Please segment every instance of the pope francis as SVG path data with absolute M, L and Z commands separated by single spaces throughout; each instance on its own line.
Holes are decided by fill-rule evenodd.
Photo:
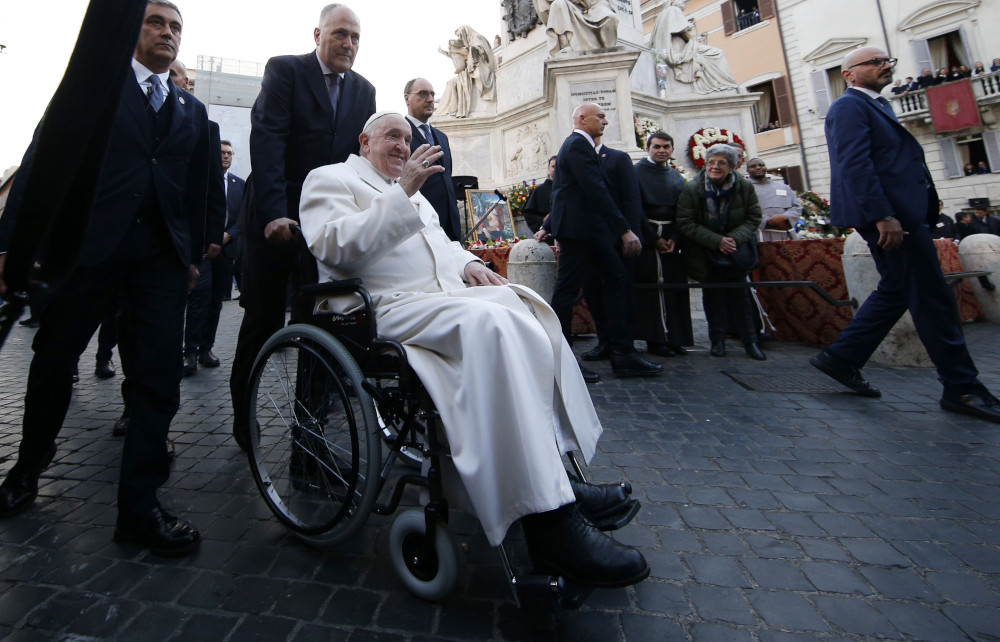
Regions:
M 648 576 L 649 568 L 641 553 L 602 534 L 584 518 L 590 513 L 626 499 L 616 487 L 585 485 L 568 479 L 560 454 L 578 449 L 589 462 L 602 429 L 584 382 L 553 310 L 532 290 L 510 284 L 446 236 L 430 203 L 417 191 L 427 177 L 444 169 L 434 162 L 443 154 L 438 146 L 423 145 L 410 154 L 411 127 L 401 115 L 381 111 L 370 118 L 360 137 L 361 156 L 350 156 L 346 162 L 314 169 L 304 182 L 299 211 L 303 235 L 317 261 L 321 280 L 362 278 L 374 301 L 380 336 L 400 342 L 441 415 L 455 467 L 491 545 L 500 544 L 512 522 L 520 518 L 535 568 L 588 586 L 615 587 L 637 583 Z

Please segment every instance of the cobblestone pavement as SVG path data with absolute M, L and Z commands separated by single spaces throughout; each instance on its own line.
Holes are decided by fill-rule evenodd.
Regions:
M 178 454 L 163 497 L 166 505 L 195 522 L 205 539 L 198 555 L 169 561 L 112 541 L 120 441 L 109 430 L 120 411 L 119 378 L 98 381 L 92 374 L 94 344 L 81 361 L 81 376 L 53 465 L 43 475 L 39 499 L 29 512 L 0 522 L 0 638 L 82 640 L 472 640 L 705 640 L 783 642 L 794 640 L 907 639 L 950 641 L 1000 640 L 1000 427 L 944 413 L 936 406 L 940 388 L 932 370 L 869 366 L 865 373 L 885 394 L 875 401 L 844 393 L 806 365 L 816 347 L 770 343 L 767 363 L 752 362 L 734 344 L 725 360 L 708 357 L 703 330 L 700 350 L 665 362 L 665 377 L 647 380 L 615 380 L 606 364 L 597 365 L 605 381 L 590 388 L 606 430 L 590 472 L 599 481 L 630 479 L 644 507 L 635 521 L 615 536 L 642 549 L 652 566 L 652 577 L 632 589 L 596 591 L 581 609 L 544 615 L 514 608 L 497 558 L 471 519 L 453 516 L 465 558 L 458 592 L 436 605 L 409 596 L 393 572 L 387 554 L 388 518 L 373 516 L 351 544 L 326 552 L 301 545 L 271 516 L 253 485 L 246 460 L 231 440 L 227 378 L 241 312 L 235 303 L 226 303 L 217 349 L 224 367 L 200 372 L 182 383 L 183 404 L 171 430 Z M 0 355 L 0 473 L 10 470 L 19 438 L 21 407 L 32 330 L 16 327 Z M 1000 333 L 996 324 L 967 325 L 967 335 L 986 384 L 1000 392 Z M 516 528 L 511 549 L 524 549 Z

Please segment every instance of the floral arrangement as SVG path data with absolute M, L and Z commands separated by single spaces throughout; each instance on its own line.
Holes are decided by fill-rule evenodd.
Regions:
M 851 228 L 841 228 L 830 223 L 830 206 L 828 200 L 811 191 L 798 193 L 799 201 L 803 208 L 803 215 L 797 223 L 796 228 L 801 239 L 835 238 L 847 236 L 851 232 Z
M 693 134 L 688 143 L 688 155 L 693 164 L 700 169 L 704 166 L 707 150 L 713 145 L 723 143 L 738 146 L 740 150 L 745 150 L 745 145 L 738 135 L 724 128 L 705 127 L 699 130 Z M 740 152 L 745 156 L 745 151 Z
M 511 240 L 505 239 L 492 240 L 484 241 L 477 239 L 467 244 L 466 249 L 473 250 L 479 250 L 510 247 L 525 239 L 526 239 L 525 236 L 516 237 Z
M 645 149 L 646 145 L 646 140 L 649 135 L 660 130 L 659 124 L 650 118 L 642 118 L 640 119 L 638 115 L 634 115 L 634 127 L 637 146 L 641 149 Z
M 667 161 L 668 166 L 677 171 L 680 175 L 685 181 L 689 180 L 686 168 L 683 166 L 678 164 L 675 159 L 671 158 Z
M 520 215 L 521 211 L 527 202 L 530 195 L 536 187 L 536 181 L 533 179 L 530 185 L 525 181 L 514 185 L 507 191 L 508 205 L 512 215 L 516 216 Z

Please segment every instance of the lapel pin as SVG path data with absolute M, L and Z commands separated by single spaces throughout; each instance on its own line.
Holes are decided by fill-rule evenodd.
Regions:
M 186 104 L 183 96 L 179 96 L 178 99 L 179 103 L 182 105 Z

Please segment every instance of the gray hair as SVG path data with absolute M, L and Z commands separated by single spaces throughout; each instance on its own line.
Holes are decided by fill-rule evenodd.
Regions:
M 721 156 L 725 157 L 730 167 L 734 168 L 737 166 L 740 154 L 736 149 L 729 145 L 720 143 L 720 144 L 713 145 L 707 149 L 705 157 L 706 162 L 711 158 Z
M 157 5 L 166 7 L 176 12 L 181 19 L 182 24 L 183 22 L 183 17 L 178 7 L 173 3 L 168 0 L 147 0 L 147 4 Z
M 340 3 L 333 3 L 325 6 L 321 11 L 319 19 L 319 25 L 322 26 L 328 15 L 338 8 L 345 7 L 347 6 Z

